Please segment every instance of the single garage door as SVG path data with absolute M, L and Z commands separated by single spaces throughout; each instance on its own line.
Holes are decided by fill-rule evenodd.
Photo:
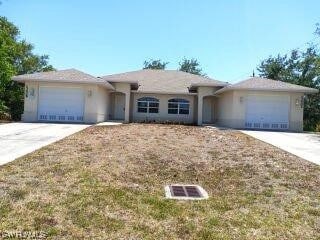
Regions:
M 73 122 L 82 122 L 84 113 L 84 92 L 82 88 L 72 88 L 64 87 L 66 88 L 58 87 L 40 87 L 39 91 L 38 112 L 38 120 L 45 121 L 50 121 Z
M 283 96 L 253 95 L 248 97 L 246 103 L 246 117 L 245 126 L 246 128 L 267 129 L 282 129 L 284 130 L 289 128 L 289 116 L 290 96 Z

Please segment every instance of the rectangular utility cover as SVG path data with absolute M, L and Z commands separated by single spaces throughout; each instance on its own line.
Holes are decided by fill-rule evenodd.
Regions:
M 208 195 L 206 191 L 201 187 L 197 185 L 183 185 L 175 184 L 173 185 L 169 185 L 165 187 L 166 198 L 167 197 L 168 198 L 180 200 L 194 200 L 207 199 L 208 197 Z
M 173 196 L 187 196 L 187 194 L 183 186 L 171 186 L 171 191 Z

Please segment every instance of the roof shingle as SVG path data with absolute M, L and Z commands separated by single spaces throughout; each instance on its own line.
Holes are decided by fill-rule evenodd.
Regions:
M 166 93 L 189 93 L 188 89 L 191 85 L 216 86 L 223 86 L 227 85 L 227 83 L 215 80 L 205 77 L 184 72 L 180 71 L 172 70 L 142 70 L 123 73 L 104 76 L 100 77 L 110 82 L 115 82 L 138 83 L 139 85 L 138 92 L 143 92 Z
M 103 85 L 109 89 L 114 89 L 114 87 L 109 83 L 101 79 L 95 77 L 91 75 L 75 69 L 65 69 L 67 70 L 52 71 L 46 72 L 42 72 L 30 74 L 19 75 L 12 78 L 13 80 L 21 82 L 32 81 L 39 81 L 44 82 L 49 81 L 60 82 L 81 83 L 92 83 L 99 84 Z
M 319 91 L 316 89 L 302 86 L 288 83 L 282 81 L 274 80 L 258 77 L 253 77 L 237 83 L 235 84 L 229 85 L 217 91 L 216 94 L 219 94 L 226 91 L 235 90 L 260 90 L 264 91 L 268 90 L 273 91 L 280 91 L 297 92 L 312 93 L 316 93 Z

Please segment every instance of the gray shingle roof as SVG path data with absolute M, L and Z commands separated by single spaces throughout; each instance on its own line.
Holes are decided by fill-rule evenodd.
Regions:
M 201 85 L 206 86 L 225 86 L 227 83 L 215 80 L 205 77 L 184 72 L 180 71 L 172 70 L 146 70 L 142 70 L 123 73 L 104 76 L 100 77 L 110 82 L 115 82 L 138 83 L 139 85 L 138 92 L 173 93 L 189 93 L 188 87 L 192 85 L 199 86 Z
M 312 93 L 316 93 L 319 91 L 316 89 L 302 86 L 288 83 L 281 81 L 274 80 L 258 77 L 253 77 L 235 84 L 229 85 L 217 91 L 216 94 L 231 90 L 260 90 L 264 91 L 268 90 L 273 91 L 280 91 L 297 92 Z
M 47 81 L 53 82 L 57 82 L 82 83 L 93 83 L 102 85 L 107 88 L 110 89 L 114 89 L 114 87 L 109 83 L 103 80 L 78 70 L 74 69 L 65 69 L 67 70 L 52 71 L 46 72 L 42 72 L 15 76 L 11 79 L 19 82 L 36 81 L 46 82 Z

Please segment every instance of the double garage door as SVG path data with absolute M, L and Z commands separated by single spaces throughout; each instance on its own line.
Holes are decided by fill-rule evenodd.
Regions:
M 39 91 L 38 112 L 38 120 L 43 121 L 66 122 L 83 122 L 84 116 L 84 92 L 82 88 L 75 88 L 67 87 L 63 88 L 59 87 L 40 87 Z
M 290 98 L 289 96 L 261 95 L 253 95 L 248 97 L 246 103 L 246 115 L 245 126 L 246 128 L 263 129 L 272 129 L 285 130 L 289 128 L 289 114 Z

